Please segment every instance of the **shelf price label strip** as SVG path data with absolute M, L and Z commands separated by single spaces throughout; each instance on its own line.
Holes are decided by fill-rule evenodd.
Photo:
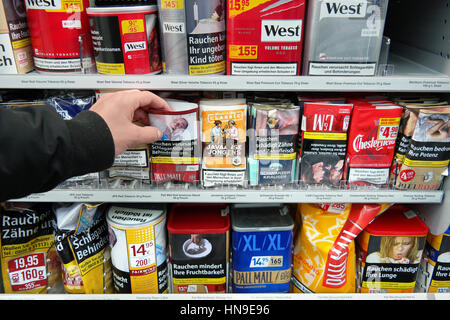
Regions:
M 43 193 L 33 194 L 23 198 L 10 201 L 41 202 L 87 202 L 91 201 L 100 202 L 187 202 L 234 203 L 253 203 L 258 202 L 271 203 L 275 202 L 290 203 L 296 203 L 307 202 L 311 203 L 324 202 L 347 203 L 442 203 L 444 191 L 410 191 L 382 190 L 375 192 L 345 190 L 305 190 L 289 189 L 280 191 L 276 190 L 238 190 L 207 190 L 195 189 L 187 191 L 183 190 L 63 190 L 53 190 Z
M 26 74 L 28 75 L 0 75 L 0 88 L 16 88 L 59 89 L 63 87 L 69 89 L 138 89 L 161 90 L 215 90 L 219 87 L 225 90 L 246 91 L 244 90 L 299 91 L 317 90 L 324 91 L 375 91 L 396 92 L 415 91 L 446 92 L 450 91 L 450 77 L 411 78 L 394 76 L 390 77 L 334 77 L 288 76 L 266 76 L 257 78 L 245 76 L 211 76 L 199 78 L 182 75 L 178 76 L 162 75 L 100 75 L 94 74 L 62 76 L 54 75 Z

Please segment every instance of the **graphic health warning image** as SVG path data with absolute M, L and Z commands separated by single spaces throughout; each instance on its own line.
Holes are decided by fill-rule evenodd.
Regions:
M 198 119 L 198 105 L 182 101 L 167 99 L 168 102 L 174 111 L 163 114 L 151 114 L 149 117 L 150 125 L 156 127 L 161 130 L 163 134 L 161 140 L 153 143 L 151 147 L 152 181 L 156 183 L 163 183 L 168 181 L 189 182 L 194 183 L 199 180 L 199 160 Z
M 224 72 L 225 66 L 225 30 L 224 7 L 223 0 L 186 0 L 186 26 L 187 32 L 188 54 L 189 74 L 198 74 L 219 73 Z

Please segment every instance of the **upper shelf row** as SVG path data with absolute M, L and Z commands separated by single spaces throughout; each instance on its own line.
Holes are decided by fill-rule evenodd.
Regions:
M 0 88 L 7 89 L 135 89 L 162 90 L 195 90 L 228 91 L 345 91 L 355 92 L 359 91 L 372 92 L 376 91 L 385 92 L 450 92 L 450 76 L 432 70 L 402 57 L 392 55 L 390 61 L 393 71 L 392 75 L 380 77 L 359 77 L 351 76 L 347 77 L 289 76 L 231 76 L 219 75 L 195 76 L 179 75 L 175 76 L 163 75 L 111 75 L 89 74 L 46 74 L 34 72 L 24 75 L 0 75 Z

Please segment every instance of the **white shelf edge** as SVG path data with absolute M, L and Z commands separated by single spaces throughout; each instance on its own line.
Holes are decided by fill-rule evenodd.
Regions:
M 219 203 L 326 203 L 339 203 L 442 203 L 444 191 L 418 191 L 382 190 L 303 190 L 294 189 L 272 190 L 225 190 L 204 190 L 200 189 L 188 190 L 143 190 L 135 189 L 131 190 L 119 189 L 115 190 L 71 189 L 56 189 L 47 192 L 32 194 L 28 196 L 10 201 L 31 202 L 121 202 L 136 203 L 140 202 L 169 203 L 177 202 L 184 203 L 196 203 L 200 202 Z
M 450 92 L 450 77 L 443 75 L 427 75 L 372 77 L 356 77 L 352 76 L 330 77 L 296 76 L 264 76 L 259 77 L 247 76 L 233 76 L 219 75 L 197 76 L 143 75 L 100 75 L 96 74 L 76 75 L 47 75 L 34 73 L 24 75 L 0 75 L 0 88 L 7 89 L 21 88 L 38 89 L 133 89 L 190 91 L 194 90 L 215 91 L 313 91 L 350 91 L 354 92 L 361 91 L 406 92 L 410 91 L 435 92 Z
M 172 300 L 213 300 L 218 301 L 222 300 L 229 301 L 237 300 L 256 301 L 285 300 L 289 301 L 302 300 L 450 300 L 450 293 L 387 293 L 383 294 L 375 293 L 368 294 L 364 293 L 352 293 L 326 294 L 322 293 L 310 294 L 282 293 L 277 294 L 265 293 L 257 294 L 229 293 L 221 294 L 43 294 L 39 295 L 33 294 L 0 294 L 0 300 L 78 300 Z M 265 304 L 263 302 L 258 304 Z

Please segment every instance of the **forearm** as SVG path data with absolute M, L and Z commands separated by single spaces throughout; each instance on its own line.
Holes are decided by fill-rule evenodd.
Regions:
M 114 144 L 108 126 L 98 114 L 88 111 L 84 111 L 71 120 L 63 120 L 53 109 L 44 107 L 26 107 L 14 110 L 0 110 L 0 201 L 24 196 L 30 193 L 47 191 L 68 178 L 74 176 L 106 169 L 112 165 L 114 158 Z

